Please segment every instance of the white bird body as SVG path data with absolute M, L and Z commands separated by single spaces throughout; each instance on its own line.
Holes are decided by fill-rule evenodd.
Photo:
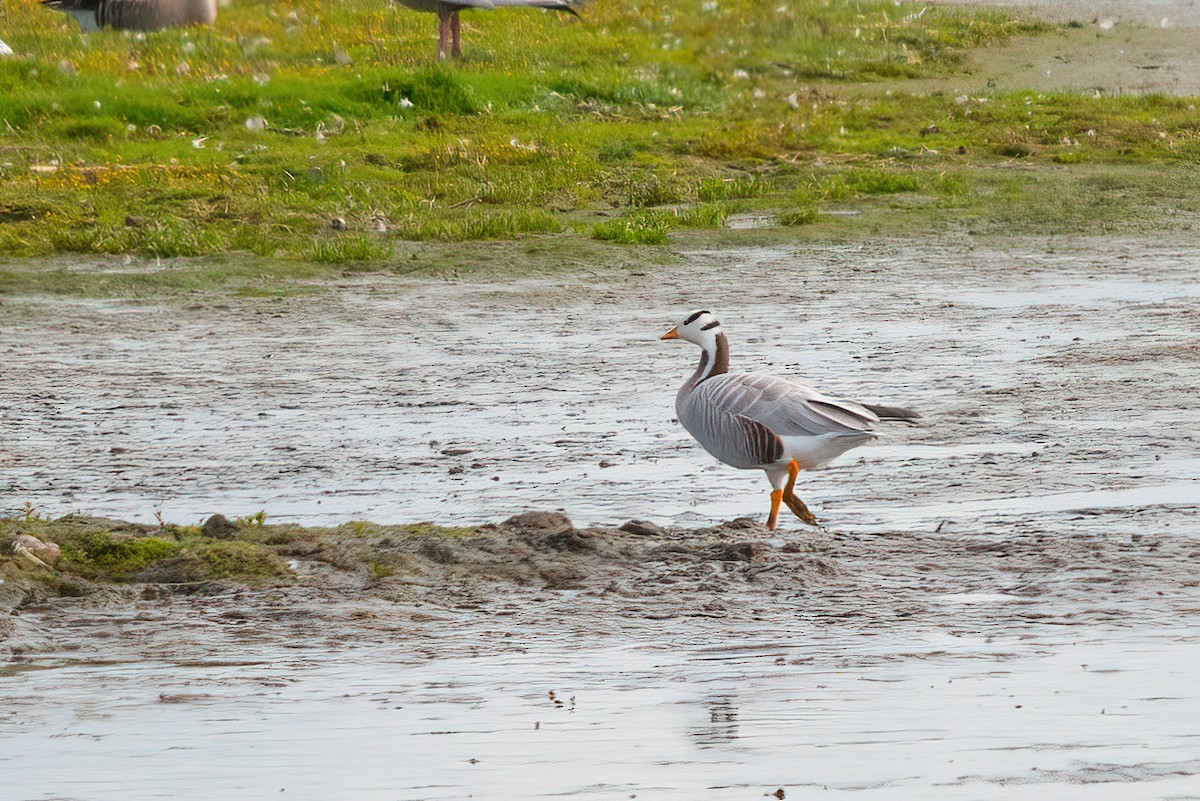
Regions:
M 797 472 L 820 468 L 847 451 L 875 439 L 882 412 L 884 419 L 914 420 L 918 415 L 905 409 L 871 406 L 827 396 L 798 382 L 764 373 L 730 373 L 728 341 L 717 319 L 707 310 L 695 312 L 661 338 L 684 339 L 700 346 L 703 352 L 697 369 L 676 394 L 676 413 L 681 424 L 713 457 L 738 469 L 763 469 L 773 487 L 769 528 L 774 528 L 780 502 L 785 502 L 800 519 L 815 525 L 815 518 L 793 492 Z

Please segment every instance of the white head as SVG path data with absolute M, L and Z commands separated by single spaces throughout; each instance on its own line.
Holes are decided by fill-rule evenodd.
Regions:
M 660 337 L 662 340 L 681 339 L 694 343 L 707 350 L 715 346 L 717 336 L 723 333 L 721 325 L 715 316 L 708 310 L 698 310 L 691 313 L 677 326 Z

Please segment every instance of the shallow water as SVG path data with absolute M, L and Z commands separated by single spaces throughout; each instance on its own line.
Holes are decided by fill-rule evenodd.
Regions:
M 688 265 L 664 275 L 602 274 L 500 284 L 361 280 L 298 300 L 206 300 L 189 305 L 35 299 L 6 301 L 0 343 L 5 365 L 0 471 L 11 507 L 29 499 L 54 515 L 76 509 L 128 518 L 196 521 L 214 510 L 335 524 L 351 518 L 487 521 L 530 507 L 562 506 L 579 521 L 645 518 L 688 525 L 766 511 L 763 479 L 715 465 L 672 421 L 672 396 L 696 355 L 655 337 L 691 307 L 717 307 L 732 335 L 736 364 L 798 375 L 833 392 L 919 407 L 927 419 L 804 479 L 804 494 L 840 537 L 937 531 L 983 543 L 1027 535 L 1131 543 L 1127 568 L 1047 560 L 1048 575 L 1004 574 L 1001 583 L 977 584 L 969 560 L 930 574 L 927 555 L 859 561 L 852 539 L 840 571 L 865 571 L 872 598 L 804 595 L 714 594 L 727 615 L 661 618 L 652 598 L 615 605 L 561 591 L 425 620 L 386 603 L 327 624 L 323 605 L 364 602 L 326 598 L 303 606 L 244 607 L 242 599 L 166 599 L 108 610 L 66 606 L 21 614 L 18 640 L 36 644 L 0 674 L 0 797 L 17 799 L 288 798 L 314 799 L 761 798 L 781 787 L 789 799 L 843 795 L 882 799 L 1200 799 L 1200 692 L 1194 680 L 1200 645 L 1189 615 L 1200 602 L 1184 560 L 1170 576 L 1142 575 L 1134 542 L 1200 535 L 1200 455 L 1193 418 L 1200 338 L 1200 250 L 1109 240 L 1097 247 L 948 251 L 944 244 L 689 254 Z
M 694 347 L 657 341 L 657 335 L 697 305 L 718 309 L 732 340 L 735 369 L 767 369 L 799 378 L 836 395 L 913 406 L 927 418 L 920 428 L 891 427 L 885 439 L 847 454 L 830 470 L 804 475 L 801 493 L 820 516 L 860 530 L 928 528 L 948 518 L 976 529 L 986 520 L 1163 506 L 1195 508 L 1200 497 L 1200 449 L 1192 423 L 1200 338 L 1196 310 L 1200 250 L 1107 240 L 1103 246 L 948 250 L 944 244 L 872 248 L 806 248 L 692 254 L 668 276 L 612 273 L 499 283 L 369 280 L 344 284 L 316 298 L 207 300 L 186 305 L 35 299 L 7 303 L 0 344 L 7 379 L 0 388 L 0 486 L 9 509 L 28 501 L 54 515 L 76 510 L 150 522 L 158 509 L 169 520 L 193 523 L 214 512 L 333 524 L 354 518 L 483 522 L 527 508 L 564 508 L 577 522 L 616 522 L 633 517 L 688 525 L 765 512 L 767 486 L 761 474 L 726 469 L 702 452 L 672 420 L 674 390 L 695 365 Z
M 1200 689 L 1193 680 L 1200 644 L 1194 629 L 1073 629 L 1069 640 L 1051 629 L 999 635 L 867 634 L 775 620 L 772 626 L 744 625 L 726 642 L 717 631 L 690 624 L 651 637 L 608 641 L 585 635 L 540 636 L 464 622 L 411 642 L 333 652 L 297 643 L 291 650 L 238 648 L 236 661 L 122 660 L 120 644 L 104 650 L 112 662 L 38 660 L 51 667 L 0 678 L 0 769 L 7 799 L 291 798 L 316 799 L 759 798 L 782 787 L 789 798 L 848 795 L 876 799 L 1105 799 L 1200 798 L 1200 762 L 1196 753 Z

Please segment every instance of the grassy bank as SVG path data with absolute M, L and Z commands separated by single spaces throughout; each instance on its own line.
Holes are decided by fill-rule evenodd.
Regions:
M 906 94 L 905 81 L 953 74 L 968 67 L 967 54 L 1015 36 L 1060 36 L 1058 29 L 989 12 L 852 0 L 678 1 L 664 7 L 619 0 L 587 6 L 582 22 L 541 12 L 482 12 L 466 17 L 466 60 L 443 66 L 433 57 L 434 17 L 391 7 L 383 0 L 284 3 L 234 2 L 212 28 L 134 35 L 108 31 L 82 37 L 73 23 L 26 0 L 0 0 L 0 25 L 18 56 L 0 62 L 0 250 L 10 262 L 0 270 L 0 291 L 113 291 L 83 271 L 46 271 L 45 256 L 127 254 L 163 259 L 236 253 L 238 262 L 187 270 L 176 280 L 137 270 L 123 279 L 131 286 L 184 289 L 220 283 L 268 285 L 361 264 L 403 271 L 438 271 L 460 251 L 436 244 L 491 240 L 538 241 L 543 251 L 601 253 L 634 245 L 664 246 L 673 239 L 724 237 L 731 214 L 777 215 L 786 235 L 853 235 L 863 221 L 821 216 L 832 208 L 885 209 L 867 224 L 913 228 L 954 222 L 981 229 L 1030 230 L 1102 231 L 1145 219 L 1140 210 L 1169 207 L 1194 215 L 1200 120 L 1191 100 L 1012 93 L 973 97 L 935 91 Z M 494 261 L 521 262 L 524 244 L 493 249 Z
M 298 579 L 288 560 L 298 557 L 374 581 L 414 569 L 406 554 L 445 539 L 473 534 L 475 529 L 417 524 L 382 526 L 356 521 L 334 528 L 307 528 L 291 525 L 269 525 L 261 515 L 224 522 L 220 526 L 140 525 L 102 518 L 73 515 L 53 520 L 28 515 L 15 518 L 0 518 L 0 578 L 10 607 L 25 597 L 70 596 L 89 594 L 104 586 L 140 584 L 193 585 L 216 581 L 251 586 L 276 586 L 294 583 Z M 59 547 L 59 555 L 52 559 L 43 552 L 13 547 L 24 535 Z

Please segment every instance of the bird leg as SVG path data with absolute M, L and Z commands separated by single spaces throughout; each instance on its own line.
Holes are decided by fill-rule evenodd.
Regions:
M 450 26 L 450 19 L 453 13 L 440 6 L 438 12 L 439 20 L 438 33 L 439 37 L 438 42 L 438 55 L 439 59 L 446 59 L 447 55 L 447 41 L 451 33 Z
M 451 56 L 456 59 L 461 58 L 461 34 L 459 13 L 457 10 L 452 13 L 450 18 L 451 22 L 452 46 Z
M 776 527 L 781 503 L 784 493 L 782 489 L 773 489 L 770 495 L 771 499 L 771 508 L 767 524 L 768 530 L 774 530 Z
M 787 467 L 789 479 L 782 493 L 782 500 L 795 515 L 805 523 L 812 526 L 817 526 L 818 522 L 816 518 L 807 507 L 804 502 L 794 494 L 794 486 L 800 469 L 797 461 L 792 459 Z

